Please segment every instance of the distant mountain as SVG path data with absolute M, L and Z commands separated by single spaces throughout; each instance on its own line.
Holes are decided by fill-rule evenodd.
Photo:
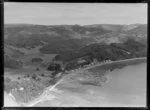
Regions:
M 140 43 L 145 44 L 147 43 L 147 25 L 143 24 L 123 25 L 102 24 L 87 25 L 83 26 L 77 25 L 56 25 L 48 26 L 40 25 L 20 24 L 11 24 L 7 25 L 8 24 L 5 25 L 4 40 L 5 44 L 13 46 L 19 48 L 34 48 L 38 46 L 41 46 L 40 52 L 48 54 L 55 53 L 62 53 L 70 51 L 76 51 L 79 49 L 87 46 L 94 43 L 104 43 L 108 44 L 115 43 L 122 43 L 126 41 L 131 38 Z

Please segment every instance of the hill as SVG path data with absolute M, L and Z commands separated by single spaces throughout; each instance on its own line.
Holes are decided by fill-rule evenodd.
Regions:
M 114 60 L 142 56 L 146 56 L 147 52 L 147 25 L 145 24 L 118 25 L 108 24 L 104 24 L 82 25 L 84 26 L 78 25 L 56 25 L 46 26 L 42 25 L 22 24 L 5 24 L 4 41 L 4 51 L 6 55 L 10 56 L 14 60 L 20 60 L 24 63 L 32 61 L 32 59 L 37 57 L 43 59 L 42 63 L 46 61 L 47 63 L 55 57 L 54 60 L 70 61 L 75 60 L 82 57 L 91 61 L 95 58 L 99 60 L 103 60 L 108 59 Z M 47 58 L 53 54 L 58 56 L 54 56 L 51 58 Z
M 101 43 L 103 42 L 108 44 L 113 43 L 119 43 L 124 42 L 130 38 L 132 38 L 137 41 L 144 44 L 147 42 L 147 25 L 140 24 L 126 25 L 120 25 L 104 24 L 86 25 L 82 26 L 78 25 L 57 25 L 51 26 L 37 25 L 32 25 L 28 24 L 28 25 L 23 24 L 19 25 L 15 24 L 9 25 L 6 24 L 5 27 L 4 40 L 5 44 L 20 48 L 30 48 L 30 49 L 38 47 L 36 46 L 41 46 L 40 52 L 48 54 L 55 53 L 60 53 L 68 51 L 76 51 L 76 49 L 80 49 L 84 46 L 94 43 Z M 76 47 L 78 48 L 73 48 Z
M 122 43 L 112 43 L 108 45 L 109 44 L 98 44 L 100 43 L 92 44 L 82 48 L 75 52 L 70 52 L 55 56 L 55 60 L 59 61 L 58 60 L 65 62 L 66 62 L 79 59 L 80 58 L 87 59 L 91 61 L 94 61 L 92 60 L 96 59 L 100 61 L 107 60 L 117 60 L 130 58 L 135 57 L 143 57 L 147 55 L 147 49 L 146 45 L 144 45 L 132 39 L 130 39 Z

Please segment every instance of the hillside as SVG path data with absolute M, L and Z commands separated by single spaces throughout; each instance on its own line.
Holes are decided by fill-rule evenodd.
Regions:
M 101 44 L 95 43 L 97 44 L 92 44 L 82 48 L 79 50 L 75 52 L 70 52 L 55 56 L 55 60 L 60 60 L 65 62 L 68 61 L 76 60 L 80 58 L 88 59 L 89 60 L 93 60 L 95 58 L 100 61 L 107 60 L 116 60 L 129 58 L 136 57 L 142 57 L 147 55 L 147 50 L 146 45 L 144 45 L 138 42 L 133 40 L 134 39 L 130 39 L 123 43 L 111 43 L 110 45 L 106 44 Z
M 83 40 L 83 41 L 79 39 L 70 39 L 68 40 L 60 40 L 49 44 L 40 49 L 41 52 L 44 53 L 48 54 L 57 53 L 63 53 L 73 51 L 75 51 L 85 46 L 86 46 L 87 42 Z
M 5 55 L 9 55 L 13 57 L 13 58 L 17 58 L 24 55 L 24 53 L 16 49 L 9 47 L 11 46 L 5 45 L 4 46 L 4 53 Z
M 112 43 L 117 43 L 124 42 L 130 38 L 132 38 L 137 41 L 141 43 L 145 44 L 147 40 L 147 25 L 140 24 L 128 25 L 120 25 L 104 24 L 86 25 L 82 26 L 78 25 L 58 25 L 54 26 L 34 25 L 24 25 L 26 24 L 18 25 L 12 24 L 7 25 L 6 23 L 5 27 L 4 40 L 5 44 L 20 48 L 30 48 L 30 49 L 38 47 L 36 46 L 41 46 L 40 52 L 48 54 L 53 53 L 60 53 L 68 51 L 74 51 L 83 47 L 84 46 L 94 43 L 99 43 L 104 42 L 109 44 Z M 76 47 L 78 48 L 73 48 Z
M 42 60 L 39 64 L 44 65 L 54 60 L 60 60 L 65 62 L 75 60 L 82 57 L 91 61 L 95 58 L 101 61 L 102 60 L 109 59 L 113 60 L 129 58 L 135 57 L 146 56 L 147 52 L 147 25 L 143 24 L 120 25 L 105 24 L 83 25 L 84 26 L 78 25 L 56 25 L 46 26 L 42 25 L 22 24 L 5 24 L 4 41 L 4 50 L 5 54 L 15 61 L 18 60 L 22 61 L 24 64 L 28 64 L 28 62 L 32 62 L 32 59 L 37 58 L 41 58 Z

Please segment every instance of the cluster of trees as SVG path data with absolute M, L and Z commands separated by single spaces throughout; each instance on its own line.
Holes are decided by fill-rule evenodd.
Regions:
M 93 60 L 90 61 L 85 59 L 84 62 L 80 62 L 80 63 L 76 60 L 68 61 L 70 62 L 65 62 L 63 65 L 61 64 L 56 63 L 52 63 L 48 66 L 47 70 L 52 71 L 56 71 L 51 75 L 54 75 L 58 73 L 60 71 L 70 70 L 79 68 L 80 67 L 84 67 L 82 66 L 87 65 L 91 63 L 92 61 Z
M 52 63 L 48 66 L 47 70 L 52 71 L 60 71 L 61 69 L 61 65 L 56 63 Z
M 32 58 L 32 63 L 42 62 L 44 60 L 41 58 Z
M 121 44 L 122 43 L 118 44 L 120 43 L 116 44 L 118 43 L 112 43 L 111 46 L 117 48 L 127 51 L 131 53 L 132 57 L 146 57 L 147 55 L 147 44 L 143 44 L 136 41 L 132 39 L 130 39 L 125 42 Z
M 65 70 L 69 70 L 76 69 L 80 67 L 82 67 L 91 63 L 92 62 L 87 61 L 80 63 L 79 63 L 76 61 L 69 61 L 71 62 L 67 62 L 67 64 L 65 66 Z

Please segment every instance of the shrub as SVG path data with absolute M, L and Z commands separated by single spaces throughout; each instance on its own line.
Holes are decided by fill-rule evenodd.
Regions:
M 49 65 L 47 69 L 47 70 L 52 71 L 57 71 L 61 70 L 61 68 L 60 64 L 53 63 Z

